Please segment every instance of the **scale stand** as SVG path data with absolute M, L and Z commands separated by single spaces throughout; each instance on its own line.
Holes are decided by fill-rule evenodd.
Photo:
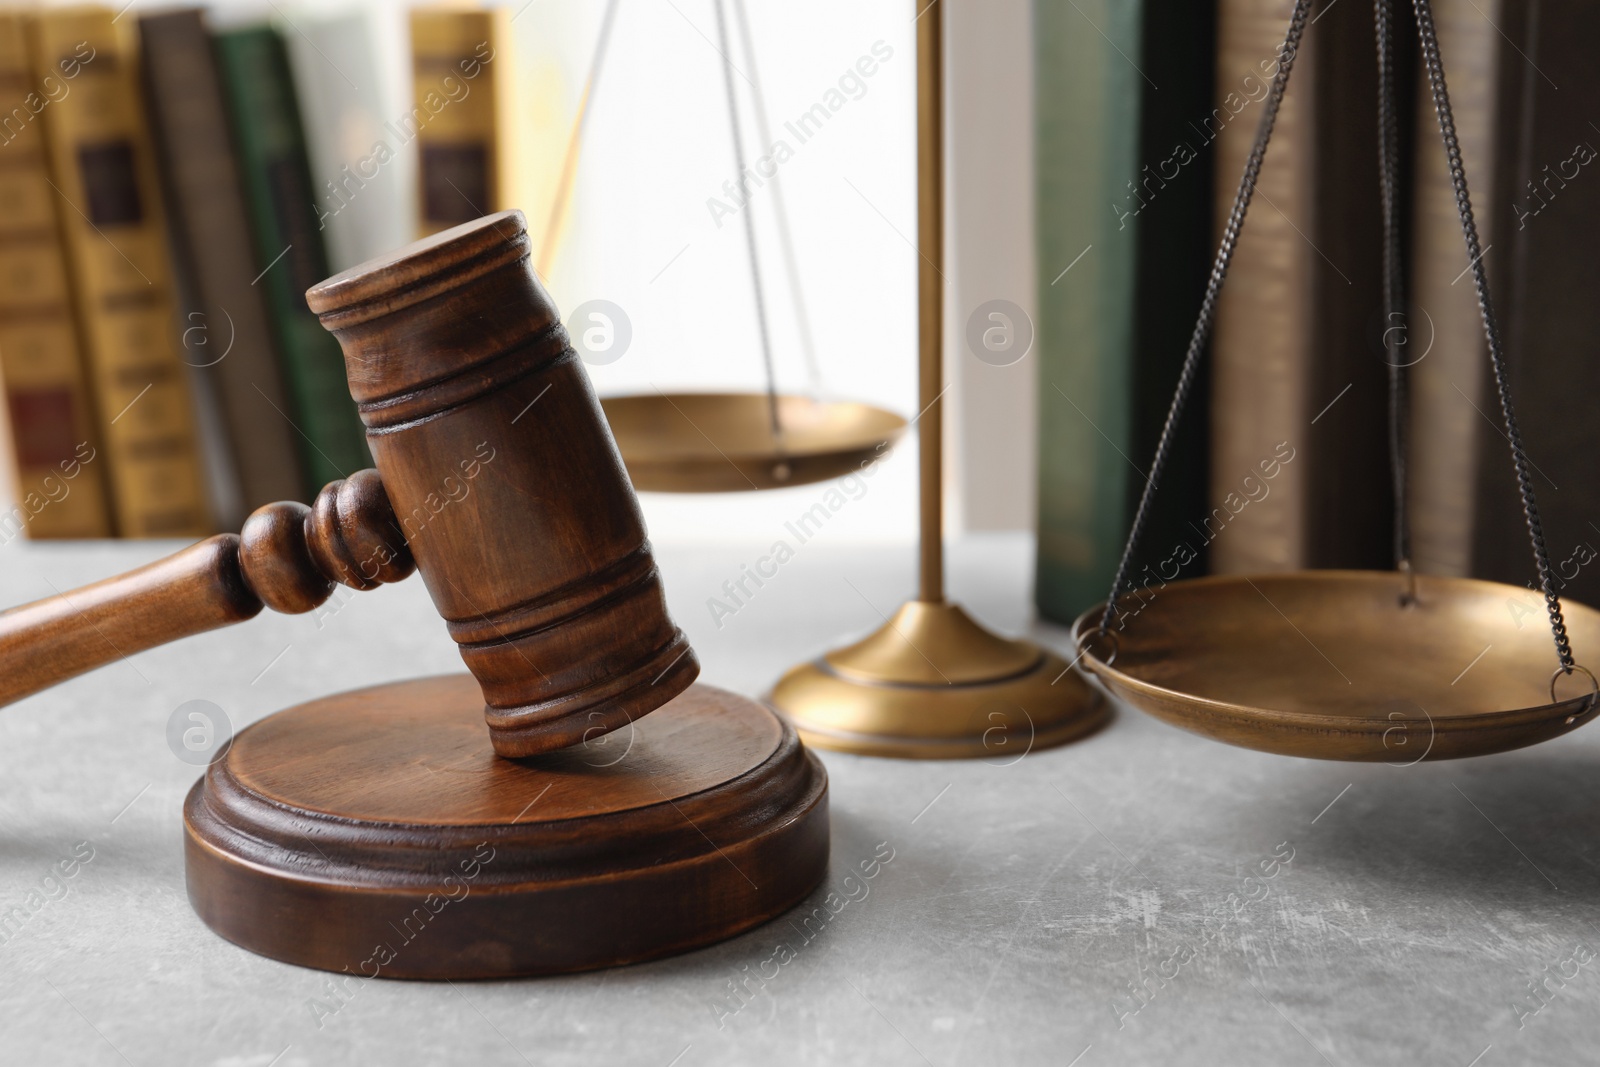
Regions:
M 1073 740 L 1099 728 L 1110 715 L 1104 700 L 1063 659 L 1027 641 L 1005 639 L 984 628 L 944 595 L 942 508 L 943 140 L 942 7 L 937 0 L 918 0 L 918 157 L 919 339 L 920 591 L 883 626 L 862 641 L 791 669 L 777 683 L 767 700 L 792 722 L 809 745 L 870 755 L 912 758 L 1008 757 Z

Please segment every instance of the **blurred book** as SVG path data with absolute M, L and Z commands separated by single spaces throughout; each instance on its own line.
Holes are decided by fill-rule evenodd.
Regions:
M 254 233 L 256 286 L 264 289 L 293 410 L 283 412 L 297 431 L 307 500 L 324 484 L 370 465 L 363 429 L 348 389 L 341 347 L 310 310 L 304 295 L 307 289 L 330 274 L 312 187 L 300 112 L 285 46 L 280 33 L 267 25 L 221 31 L 214 39 L 234 135 L 234 143 Z
M 515 180 L 516 137 L 512 123 L 514 97 L 509 58 L 509 12 L 503 7 L 477 9 L 454 4 L 414 8 L 410 17 L 414 97 L 413 109 L 400 125 L 415 139 L 419 156 L 418 234 L 425 235 L 516 205 L 510 199 Z
M 1204 291 L 1210 254 L 1210 147 L 1202 131 L 1190 126 L 1197 105 L 1211 96 L 1214 4 L 1210 2 L 1085 0 L 1078 5 L 1040 5 L 1035 8 L 1039 418 L 1040 436 L 1037 603 L 1042 615 L 1065 623 L 1106 596 L 1141 492 Z M 1136 586 L 1198 572 L 1204 567 L 1205 544 L 1190 523 L 1205 517 L 1207 421 L 1204 379 L 1191 400 L 1132 574 Z
M 1410 509 L 1414 563 L 1421 572 L 1468 577 L 1472 572 L 1479 455 L 1487 445 L 1491 458 L 1509 463 L 1503 440 L 1497 448 L 1480 439 L 1490 430 L 1486 417 L 1498 425 L 1499 411 L 1487 392 L 1488 353 L 1454 193 L 1425 71 L 1418 69 L 1414 113 L 1416 131 L 1412 204 L 1411 321 L 1407 333 L 1410 385 Z M 1497 67 L 1504 42 L 1488 20 L 1500 19 L 1498 0 L 1436 0 L 1433 11 L 1440 48 L 1448 63 L 1447 76 L 1456 129 L 1479 232 L 1491 241 L 1506 199 L 1496 187 L 1495 144 Z
M 132 21 L 119 27 L 113 9 L 90 7 L 40 12 L 28 26 L 35 78 L 66 77 L 71 89 L 41 112 L 71 290 L 104 452 L 116 531 L 125 536 L 194 536 L 210 530 L 186 370 L 178 354 L 161 198 L 141 102 L 136 51 L 129 39 Z
M 1469 171 L 1474 207 L 1491 202 L 1489 223 L 1479 223 L 1517 414 L 1528 456 L 1559 593 L 1591 604 L 1600 603 L 1600 485 L 1592 454 L 1591 408 L 1600 390 L 1600 362 L 1592 354 L 1600 329 L 1600 167 L 1600 116 L 1593 107 L 1600 94 L 1600 66 L 1594 62 L 1593 42 L 1600 39 L 1600 6 L 1578 0 L 1502 0 L 1487 10 L 1495 24 L 1474 25 L 1456 4 L 1439 3 L 1461 17 L 1460 26 L 1493 48 L 1493 111 L 1487 136 L 1493 148 L 1494 175 Z M 1473 574 L 1520 585 L 1535 579 L 1529 537 L 1513 479 L 1511 456 L 1485 358 L 1480 359 L 1476 394 L 1466 380 L 1458 382 L 1480 411 L 1459 418 L 1477 422 L 1476 491 L 1471 494 Z M 1441 153 L 1434 122 L 1418 136 L 1420 151 Z M 1456 249 L 1444 269 L 1465 270 L 1468 265 L 1458 228 Z M 1531 597 L 1532 613 L 1543 612 L 1540 600 Z M 1452 288 L 1470 287 L 1470 273 Z
M 36 78 L 28 56 L 23 15 L 0 10 L 0 90 L 9 105 L 0 143 L 0 371 L 3 375 L 15 478 L 15 505 L 0 514 L 0 544 L 21 534 L 31 538 L 109 537 L 112 529 L 103 476 L 105 465 L 87 389 L 56 218 L 56 195 L 51 186 L 39 115 L 71 92 L 71 80 L 59 69 Z
M 411 102 L 410 69 L 392 70 L 384 49 L 398 49 L 406 34 L 405 13 L 395 4 L 367 4 L 328 11 L 326 5 L 301 2 L 281 8 L 293 31 L 284 33 L 305 129 L 312 185 L 331 270 L 338 272 L 407 244 L 414 239 L 415 160 L 403 127 Z
M 1387 370 L 1382 356 L 1381 227 L 1377 149 L 1377 77 L 1372 10 L 1324 0 L 1313 7 L 1314 25 L 1302 42 L 1218 308 L 1213 338 L 1211 507 L 1198 523 L 1217 573 L 1253 573 L 1329 567 L 1384 569 L 1392 565 L 1392 494 L 1388 463 Z M 1289 22 L 1294 0 L 1219 0 L 1215 107 L 1199 125 L 1216 143 L 1215 219 L 1218 233 L 1232 207 Z
M 308 499 L 297 459 L 297 435 L 287 414 L 291 409 L 274 349 L 264 290 L 253 283 L 257 272 L 248 215 L 211 40 L 200 8 L 144 17 L 139 20 L 145 81 L 152 129 L 166 187 L 179 288 L 182 353 L 220 409 L 219 431 L 225 439 L 233 506 L 218 518 L 226 528 L 237 528 L 249 510 L 275 500 Z
M 582 209 L 579 198 L 585 142 L 592 131 L 615 130 L 616 117 L 628 106 L 627 85 L 614 72 L 604 76 L 605 54 L 611 49 L 606 28 L 608 5 L 566 3 L 531 9 L 511 19 L 507 62 L 501 65 L 511 78 L 511 125 L 517 132 L 512 148 L 509 201 L 526 212 L 537 270 L 556 296 L 583 269 L 566 261 L 581 230 Z M 589 74 L 596 73 L 597 85 L 588 85 Z M 593 70 L 598 53 L 602 70 Z M 604 210 L 603 205 L 591 205 L 590 210 Z

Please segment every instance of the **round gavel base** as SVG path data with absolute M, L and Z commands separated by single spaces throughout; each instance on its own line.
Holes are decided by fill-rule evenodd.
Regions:
M 190 793 L 185 806 L 187 884 L 194 910 L 218 934 L 252 951 L 287 962 L 359 976 L 428 979 L 494 978 L 578 971 L 671 955 L 733 936 L 780 914 L 808 895 L 824 875 L 829 849 L 826 774 L 788 726 L 750 699 L 698 684 L 630 726 L 549 755 L 511 761 L 494 754 L 483 719 L 481 690 L 469 674 L 407 681 L 332 696 L 279 712 L 244 730 Z

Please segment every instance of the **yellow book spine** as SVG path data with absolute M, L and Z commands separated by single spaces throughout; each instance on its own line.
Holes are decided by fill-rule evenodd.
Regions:
M 1315 49 L 1303 46 L 1273 132 L 1268 164 L 1261 169 L 1254 199 L 1218 303 L 1212 338 L 1212 501 L 1219 528 L 1232 513 L 1224 503 L 1242 476 L 1276 453 L 1280 442 L 1295 447 L 1305 442 L 1312 341 L 1311 258 L 1315 253 L 1292 220 L 1310 216 L 1311 91 Z M 1233 118 L 1225 100 L 1242 86 L 1271 82 L 1293 0 L 1221 0 L 1218 7 L 1217 104 L 1202 126 L 1214 138 L 1218 234 L 1224 224 L 1255 137 L 1259 105 Z M 1294 570 L 1307 565 L 1307 462 L 1285 464 L 1268 498 L 1240 512 L 1211 546 L 1211 566 L 1215 573 L 1256 573 Z
M 38 80 L 29 66 L 22 16 L 0 11 L 0 367 L 12 437 L 16 503 L 0 514 L 0 545 L 22 535 L 33 539 L 110 537 L 111 527 L 103 474 L 105 466 L 98 445 L 72 313 L 39 122 L 42 114 L 71 91 L 71 82 L 57 74 Z
M 1488 352 L 1465 247 L 1447 159 L 1441 148 L 1426 71 L 1417 71 L 1410 300 L 1425 315 L 1412 329 L 1426 355 L 1410 367 L 1410 475 L 1407 479 L 1414 563 L 1420 572 L 1472 577 L 1480 455 L 1486 443 L 1501 456 L 1499 439 L 1492 431 L 1485 442 L 1483 414 L 1493 406 L 1483 398 Z M 1495 108 L 1502 14 L 1497 0 L 1442 0 L 1434 5 L 1436 30 L 1442 54 L 1450 59 L 1448 83 L 1459 146 L 1469 180 L 1477 226 L 1492 241 L 1495 209 L 1511 200 L 1490 187 L 1494 177 Z
M 31 18 L 29 40 L 35 78 L 66 78 L 72 90 L 41 115 L 70 284 L 104 451 L 117 533 L 129 537 L 194 536 L 210 532 L 195 425 L 185 367 L 179 355 L 162 210 L 136 66 L 136 53 L 108 7 L 49 10 Z
M 441 6 L 416 9 L 410 15 L 414 95 L 413 111 L 402 120 L 403 134 L 417 141 L 420 161 L 418 212 L 419 235 L 426 235 L 514 205 L 508 203 L 513 185 L 510 120 L 512 95 L 508 13 L 505 8 L 481 9 Z

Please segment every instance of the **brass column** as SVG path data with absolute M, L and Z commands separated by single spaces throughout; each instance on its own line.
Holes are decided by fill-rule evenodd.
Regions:
M 943 179 L 943 22 L 938 0 L 914 0 L 918 6 L 917 31 L 917 132 L 919 363 L 920 583 L 919 600 L 937 604 L 944 600 L 943 545 L 942 409 L 943 375 Z
M 918 150 L 919 404 L 920 548 L 919 593 L 879 629 L 858 642 L 791 669 L 775 685 L 768 702 L 792 721 L 807 744 L 871 755 L 919 758 L 992 757 L 1010 761 L 1036 748 L 1068 742 L 1099 727 L 1109 713 L 1104 701 L 1059 656 L 1025 641 L 1005 639 L 988 631 L 945 597 L 943 566 L 942 422 L 943 370 L 943 5 L 937 0 L 917 0 Z

